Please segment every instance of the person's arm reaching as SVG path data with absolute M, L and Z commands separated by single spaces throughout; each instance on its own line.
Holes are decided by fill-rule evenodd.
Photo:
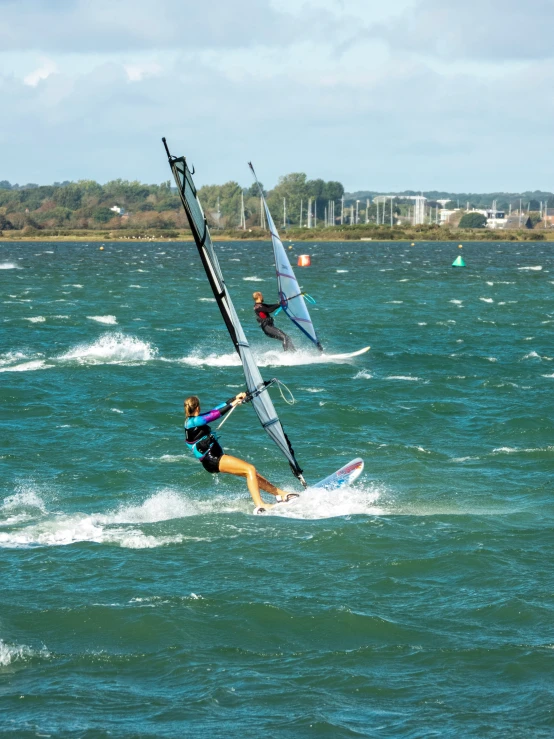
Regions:
M 213 409 L 203 414 L 199 414 L 198 416 L 191 416 L 187 418 L 187 428 L 194 428 L 200 426 L 209 424 L 223 416 L 239 403 L 241 403 L 246 396 L 246 393 L 239 393 L 239 394 L 225 402 L 220 404 Z

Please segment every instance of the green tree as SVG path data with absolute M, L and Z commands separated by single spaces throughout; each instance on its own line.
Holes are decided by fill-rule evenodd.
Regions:
M 72 182 L 71 184 L 61 187 L 55 189 L 53 195 L 54 201 L 60 206 L 72 210 L 76 210 L 80 207 L 82 195 L 81 188 Z
M 292 173 L 280 178 L 275 188 L 268 194 L 267 199 L 268 205 L 278 228 L 283 224 L 283 211 L 284 199 L 286 202 L 287 224 L 299 225 L 301 204 L 303 206 L 304 217 L 307 209 L 308 197 L 307 177 L 305 173 Z
M 108 207 L 104 206 L 100 206 L 94 210 L 92 214 L 92 218 L 96 221 L 100 223 L 106 223 L 114 216 L 114 212 L 111 211 Z
M 459 224 L 459 228 L 481 228 L 485 227 L 486 223 L 486 217 L 479 213 L 473 212 L 465 213 L 462 217 Z

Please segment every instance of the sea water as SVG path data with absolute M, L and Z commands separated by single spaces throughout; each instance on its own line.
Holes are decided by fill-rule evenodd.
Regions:
M 481 243 L 464 245 L 465 270 L 449 266 L 460 252 L 453 243 L 304 243 L 288 251 L 294 264 L 299 253 L 310 253 L 313 266 L 297 270 L 301 286 L 317 300 L 309 309 L 327 354 L 350 352 L 370 344 L 371 352 L 351 360 L 331 360 L 311 346 L 281 312 L 275 321 L 299 347 L 295 354 L 283 354 L 279 343 L 265 337 L 254 321 L 252 291 L 261 290 L 268 302 L 278 299 L 269 242 L 218 244 L 222 270 L 264 378 L 279 377 L 296 401 L 288 406 L 275 388 L 270 392 L 308 480 L 315 483 L 357 455 L 366 459 L 365 475 L 349 490 L 306 492 L 298 503 L 256 518 L 243 480 L 207 474 L 184 448 L 183 397 L 197 393 L 205 410 L 245 388 L 241 368 L 192 243 L 61 244 L 4 242 L 0 246 L 0 735 L 8 737 L 509 737 L 553 736 L 554 389 L 554 248 L 551 244 Z M 253 462 L 267 478 L 291 491 L 299 489 L 284 460 L 259 425 L 251 406 L 238 408 L 221 429 L 220 441 L 228 452 Z

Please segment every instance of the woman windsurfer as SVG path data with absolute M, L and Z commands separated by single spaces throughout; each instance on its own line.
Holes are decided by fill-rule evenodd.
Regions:
M 247 395 L 243 392 L 203 414 L 200 413 L 200 402 L 197 396 L 190 396 L 184 401 L 185 417 L 184 429 L 187 445 L 208 472 L 214 474 L 219 472 L 226 473 L 246 478 L 248 488 L 256 507 L 254 513 L 262 513 L 273 505 L 265 504 L 260 495 L 260 489 L 274 495 L 278 502 L 287 502 L 299 496 L 295 493 L 288 493 L 275 486 L 258 473 L 253 465 L 245 461 L 225 453 L 210 428 L 208 424 L 220 418 L 230 411 L 237 405 L 245 402 Z

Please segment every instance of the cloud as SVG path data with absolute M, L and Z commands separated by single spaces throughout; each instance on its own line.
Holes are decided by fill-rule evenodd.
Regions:
M 550 0 L 528 0 L 524 4 L 518 0 L 467 0 L 461 5 L 443 0 L 418 0 L 414 7 L 393 19 L 370 26 L 359 34 L 359 38 L 383 39 L 394 52 L 413 52 L 426 56 L 434 56 L 446 61 L 462 59 L 491 61 L 548 59 L 554 56 L 552 41 L 554 33 L 554 2 Z
M 153 62 L 142 62 L 144 63 L 128 64 L 124 64 L 124 68 L 130 81 L 138 82 L 148 77 L 153 77 L 158 76 L 162 73 L 163 69 L 160 64 Z
M 550 126 L 554 105 L 539 89 L 554 84 L 554 65 L 541 65 L 541 75 L 523 73 L 510 77 L 510 96 L 503 84 L 469 75 L 444 76 L 422 62 L 399 61 L 352 75 L 317 73 L 304 74 L 275 72 L 269 81 L 254 71 L 232 80 L 224 70 L 198 61 L 193 54 L 183 54 L 171 68 L 134 70 L 131 75 L 123 64 L 103 63 L 84 74 L 52 74 L 32 88 L 13 78 L 0 78 L 0 94 L 11 101 L 9 116 L 0 120 L 0 139 L 11 144 L 4 149 L 2 180 L 46 182 L 69 179 L 93 178 L 102 181 L 118 177 L 159 182 L 169 177 L 160 139 L 165 134 L 174 154 L 187 154 L 197 166 L 199 184 L 232 180 L 250 184 L 245 162 L 253 158 L 264 182 L 275 182 L 278 176 L 290 171 L 306 171 L 308 175 L 341 180 L 348 189 L 380 188 L 387 189 L 515 189 L 546 185 L 551 173 L 519 142 L 531 137 L 537 150 L 549 150 L 554 142 Z
M 266 44 L 284 46 L 296 39 L 319 32 L 326 33 L 337 24 L 336 16 L 322 8 L 311 12 L 307 5 L 305 11 L 307 23 L 299 22 L 298 15 L 279 10 L 269 0 L 157 0 L 154 4 L 148 0 L 70 0 L 0 0 L 0 49 L 7 51 L 38 50 L 49 53 L 53 52 L 102 53 L 140 50 L 206 48 L 240 48 Z
M 32 72 L 24 77 L 24 84 L 34 87 L 37 86 L 40 81 L 48 78 L 53 73 L 57 72 L 58 68 L 57 64 L 53 61 L 45 58 L 41 62 L 40 66 Z

